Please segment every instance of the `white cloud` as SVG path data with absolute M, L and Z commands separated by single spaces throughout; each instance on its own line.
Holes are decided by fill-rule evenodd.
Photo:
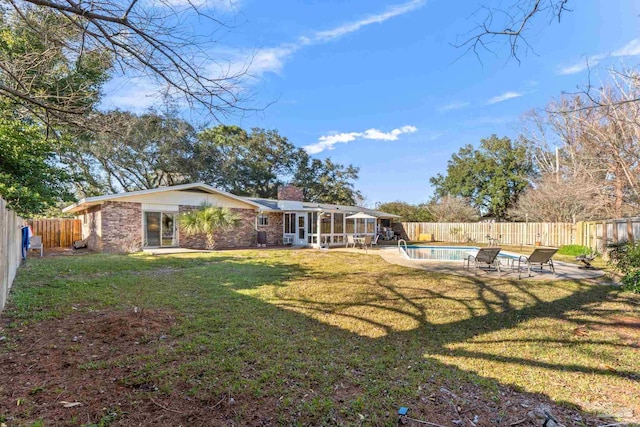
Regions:
M 470 102 L 466 101 L 455 101 L 440 107 L 438 107 L 438 110 L 444 112 L 444 111 L 448 111 L 460 109 L 464 108 L 470 105 Z
M 334 145 L 341 143 L 349 143 L 359 139 L 364 139 L 390 141 L 398 140 L 400 135 L 408 133 L 413 133 L 418 130 L 415 126 L 408 125 L 394 129 L 389 132 L 383 132 L 374 128 L 368 129 L 363 132 L 358 132 L 338 133 L 322 136 L 319 138 L 317 143 L 304 146 L 305 151 L 310 154 L 317 154 L 323 151 L 334 149 Z
M 158 104 L 160 100 L 160 87 L 149 79 L 145 78 L 134 78 L 116 77 L 105 84 L 104 92 L 108 94 L 101 103 L 101 107 L 107 110 L 114 109 L 126 110 L 141 113 Z
M 487 100 L 486 104 L 489 105 L 502 102 L 511 99 L 523 96 L 523 93 L 513 91 L 509 91 L 500 95 L 493 97 L 488 100 Z
M 347 34 L 357 31 L 366 26 L 377 23 L 382 23 L 390 19 L 415 10 L 424 5 L 427 0 L 412 0 L 405 3 L 389 7 L 384 11 L 361 19 L 346 23 L 328 30 L 318 31 L 308 35 L 298 37 L 295 42 L 285 43 L 278 46 L 262 49 L 253 54 L 247 51 L 225 52 L 231 56 L 231 70 L 242 70 L 247 69 L 252 76 L 259 77 L 268 72 L 275 73 L 280 73 L 286 60 L 303 47 L 326 43 L 339 38 Z M 184 0 L 171 0 L 175 2 Z M 246 58 L 252 58 L 248 62 Z
M 248 67 L 250 74 L 256 76 L 260 76 L 267 72 L 279 74 L 284 66 L 284 61 L 299 49 L 299 47 L 292 45 L 286 46 L 284 45 L 279 47 L 260 50 L 254 55 Z
M 640 38 L 636 38 L 627 43 L 626 45 L 612 52 L 590 56 L 583 61 L 567 66 L 561 67 L 557 70 L 559 74 L 566 75 L 578 73 L 596 65 L 602 60 L 608 58 L 635 56 L 640 56 Z
M 611 53 L 611 56 L 615 57 L 628 56 L 635 56 L 640 55 L 640 39 L 633 39 L 623 47 Z
M 559 74 L 564 75 L 568 75 L 577 73 L 581 72 L 586 69 L 587 69 L 587 63 L 585 62 L 583 63 L 577 63 L 569 66 L 563 67 L 561 67 L 558 71 Z M 596 65 L 592 63 L 591 65 Z
M 406 3 L 389 7 L 386 11 L 378 14 L 370 15 L 362 19 L 347 23 L 329 30 L 316 32 L 314 35 L 313 40 L 320 43 L 329 41 L 343 36 L 350 33 L 357 31 L 365 26 L 377 23 L 382 23 L 397 16 L 410 12 L 419 8 L 426 2 L 423 0 L 413 0 Z

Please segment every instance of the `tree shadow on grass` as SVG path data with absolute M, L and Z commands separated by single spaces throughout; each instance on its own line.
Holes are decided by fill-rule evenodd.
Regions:
M 529 322 L 547 318 L 574 323 L 576 318 L 605 315 L 600 304 L 609 298 L 627 302 L 617 289 L 585 282 L 566 287 L 557 296 L 548 295 L 554 284 L 505 281 L 490 282 L 471 277 L 464 278 L 398 269 L 365 277 L 355 274 L 342 277 L 354 285 L 336 296 L 337 288 L 321 288 L 337 279 L 335 273 L 322 273 L 301 263 L 285 259 L 264 260 L 224 255 L 185 263 L 168 258 L 163 261 L 139 259 L 133 264 L 149 262 L 153 269 L 136 265 L 124 271 L 114 295 L 124 298 L 138 289 L 151 307 L 170 307 L 183 318 L 172 332 L 173 339 L 150 343 L 149 354 L 134 357 L 124 349 L 96 372 L 87 372 L 87 382 L 92 375 L 114 375 L 128 365 L 119 384 L 152 384 L 161 390 L 157 396 L 134 393 L 130 399 L 144 402 L 126 410 L 130 423 L 158 421 L 187 425 L 269 425 L 393 425 L 396 407 L 411 405 L 412 413 L 449 426 L 453 419 L 473 420 L 472 414 L 481 414 L 481 426 L 495 422 L 510 424 L 521 419 L 535 402 L 551 403 L 549 399 L 534 393 L 516 392 L 500 384 L 513 384 L 497 375 L 480 374 L 470 363 L 460 364 L 457 359 L 498 364 L 546 370 L 552 373 L 590 374 L 596 378 L 616 378 L 626 381 L 637 373 L 630 370 L 601 368 L 566 360 L 547 361 L 524 354 L 520 355 L 464 348 L 470 344 L 508 345 L 533 343 L 543 345 L 605 345 L 623 349 L 618 343 L 585 337 L 579 342 L 566 338 L 494 336 L 502 331 L 516 330 Z M 109 291 L 114 278 L 95 276 L 91 292 Z M 189 398 L 189 408 L 172 412 L 162 409 Z M 554 413 L 568 417 L 576 411 L 557 407 Z M 302 280 L 310 280 L 294 293 L 288 290 Z M 444 286 L 426 286 L 431 280 L 446 282 Z M 397 272 L 406 275 L 405 281 L 395 282 Z M 151 274 L 154 270 L 171 268 L 161 275 Z M 367 327 L 379 332 L 374 336 L 366 335 Z M 97 419 L 93 411 L 81 419 Z M 29 287 L 21 277 L 16 286 Z M 460 296 L 454 286 L 466 289 Z M 96 396 L 101 406 L 106 396 Z M 259 293 L 264 286 L 271 290 L 265 294 Z M 515 404 L 526 401 L 529 409 Z

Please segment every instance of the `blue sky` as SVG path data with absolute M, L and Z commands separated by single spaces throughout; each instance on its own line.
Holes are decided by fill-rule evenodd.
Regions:
M 416 0 L 393 2 L 374 0 L 354 2 L 309 0 L 294 2 L 270 2 L 255 0 L 218 0 L 206 4 L 212 13 L 234 23 L 227 31 L 215 33 L 220 57 L 237 67 L 248 65 L 253 78 L 244 82 L 253 94 L 252 105 L 269 107 L 256 113 L 226 119 L 226 124 L 273 129 L 320 159 L 329 156 L 336 162 L 360 166 L 360 178 L 355 186 L 364 193 L 368 204 L 398 200 L 416 203 L 428 201 L 432 193 L 428 178 L 445 171 L 450 156 L 465 144 L 477 145 L 480 139 L 495 134 L 517 138 L 522 114 L 588 82 L 587 58 L 591 68 L 591 79 L 595 84 L 606 78 L 606 70 L 613 65 L 637 66 L 640 55 L 640 2 L 632 0 L 572 1 L 560 24 L 541 17 L 532 24 L 527 39 L 534 51 L 520 52 L 521 63 L 508 58 L 508 47 L 501 42 L 494 46 L 495 53 L 482 53 L 480 59 L 453 46 L 457 37 L 470 31 L 479 18 L 472 16 L 480 4 L 501 3 L 493 0 L 479 1 Z M 139 80 L 107 85 L 105 105 L 139 111 L 155 103 L 148 94 L 153 87 Z M 207 28 L 195 28 L 205 34 Z

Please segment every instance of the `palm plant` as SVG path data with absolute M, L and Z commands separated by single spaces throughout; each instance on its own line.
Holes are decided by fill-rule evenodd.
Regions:
M 215 206 L 204 202 L 198 209 L 184 214 L 180 216 L 179 221 L 182 231 L 187 235 L 205 234 L 206 238 L 206 247 L 210 250 L 214 248 L 215 242 L 214 233 L 219 230 L 225 231 L 230 230 L 239 225 L 240 219 L 239 215 L 235 213 L 228 208 Z

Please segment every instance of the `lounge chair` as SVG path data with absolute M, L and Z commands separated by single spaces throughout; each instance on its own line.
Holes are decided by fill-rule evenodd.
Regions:
M 40 252 L 40 257 L 44 256 L 43 255 L 43 249 L 42 236 L 33 236 L 30 238 L 29 245 L 29 250 L 39 250 Z
M 347 237 L 347 242 L 345 247 L 348 248 L 351 244 L 354 249 L 356 246 L 354 235 L 350 234 L 348 234 Z
M 540 270 L 542 271 L 544 265 L 548 265 L 555 276 L 555 269 L 553 263 L 552 257 L 558 250 L 558 248 L 536 248 L 528 257 L 524 256 L 520 256 L 518 260 L 518 278 L 521 279 L 521 264 L 526 264 L 527 266 L 528 276 L 531 277 L 531 271 L 533 266 L 540 266 Z
M 476 255 L 468 255 L 466 259 L 462 261 L 466 264 L 468 271 L 473 263 L 475 272 L 477 275 L 477 271 L 483 267 L 489 270 L 493 268 L 499 272 L 500 270 L 500 264 L 497 257 L 501 250 L 501 247 L 485 247 L 479 249 Z

